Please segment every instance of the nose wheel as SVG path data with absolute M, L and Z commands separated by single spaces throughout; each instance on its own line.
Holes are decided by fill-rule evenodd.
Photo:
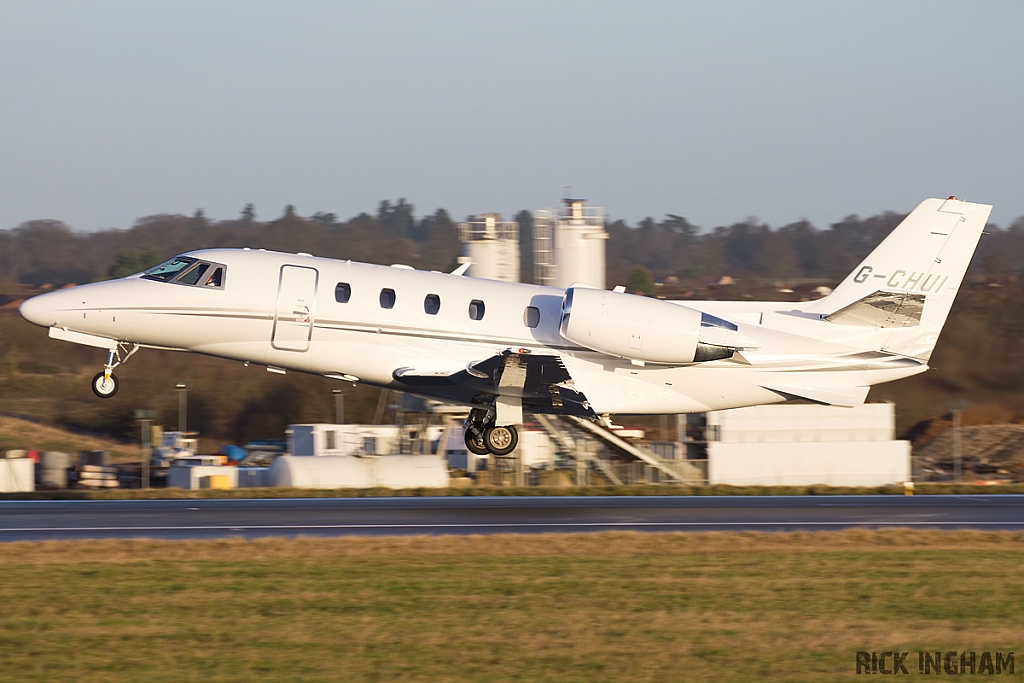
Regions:
M 119 382 L 112 370 L 128 360 L 139 348 L 139 344 L 133 344 L 131 348 L 125 352 L 122 359 L 122 353 L 126 348 L 126 344 L 118 342 L 116 347 L 108 350 L 107 360 L 104 366 L 104 370 L 93 377 L 91 384 L 92 390 L 96 396 L 106 399 L 115 395 L 119 387 Z
M 110 398 L 116 393 L 119 387 L 119 383 L 115 375 L 106 373 L 105 371 L 97 374 L 93 379 L 91 385 L 93 391 L 99 398 Z

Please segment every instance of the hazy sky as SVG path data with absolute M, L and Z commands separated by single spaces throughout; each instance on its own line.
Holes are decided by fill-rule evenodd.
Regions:
M 0 229 L 38 218 L 62 219 L 77 229 L 128 227 L 141 215 L 204 211 L 212 218 L 232 218 L 250 201 L 261 219 L 275 219 L 289 203 L 304 215 L 326 210 L 347 218 L 388 198 L 408 197 L 420 214 L 445 206 L 457 219 L 469 213 L 541 208 L 557 203 L 564 186 L 628 221 L 675 212 L 706 228 L 756 216 L 776 226 L 806 217 L 822 227 L 849 214 L 909 210 L 924 197 L 953 195 L 995 204 L 993 220 L 1003 226 L 1024 212 L 1024 2 L 616 2 L 540 0 L 424 2 L 200 1 L 0 1 Z

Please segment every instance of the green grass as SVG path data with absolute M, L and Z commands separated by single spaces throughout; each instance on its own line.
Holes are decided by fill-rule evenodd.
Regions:
M 228 541 L 123 541 L 0 544 L 0 681 L 645 681 L 852 680 L 857 650 L 1024 650 L 1021 567 L 1024 557 L 1024 534 L 890 530 L 833 533 L 590 534 L 522 536 L 232 540 Z

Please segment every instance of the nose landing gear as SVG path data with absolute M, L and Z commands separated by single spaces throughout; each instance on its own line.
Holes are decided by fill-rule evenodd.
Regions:
M 471 411 L 465 423 L 465 443 L 468 450 L 477 455 L 491 455 L 502 456 L 510 454 L 516 447 L 519 439 L 517 430 L 514 425 L 494 425 L 494 411 L 480 408 Z
M 139 348 L 139 344 L 133 344 L 130 350 L 126 352 L 122 359 L 122 353 L 125 347 L 124 343 L 118 342 L 116 347 L 109 349 L 107 359 L 103 371 L 94 376 L 91 383 L 91 388 L 95 395 L 101 398 L 110 398 L 115 395 L 119 387 L 119 382 L 112 370 L 127 361 Z

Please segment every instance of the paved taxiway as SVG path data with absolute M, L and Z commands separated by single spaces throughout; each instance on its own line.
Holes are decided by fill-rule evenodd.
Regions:
M 0 541 L 26 540 L 139 537 L 183 539 L 231 537 L 521 533 L 623 530 L 660 531 L 757 530 L 761 531 L 834 530 L 859 526 L 999 530 L 1024 530 L 1024 495 L 982 495 L 928 496 L 628 497 L 518 497 L 326 499 L 172 500 L 126 501 L 0 501 Z

